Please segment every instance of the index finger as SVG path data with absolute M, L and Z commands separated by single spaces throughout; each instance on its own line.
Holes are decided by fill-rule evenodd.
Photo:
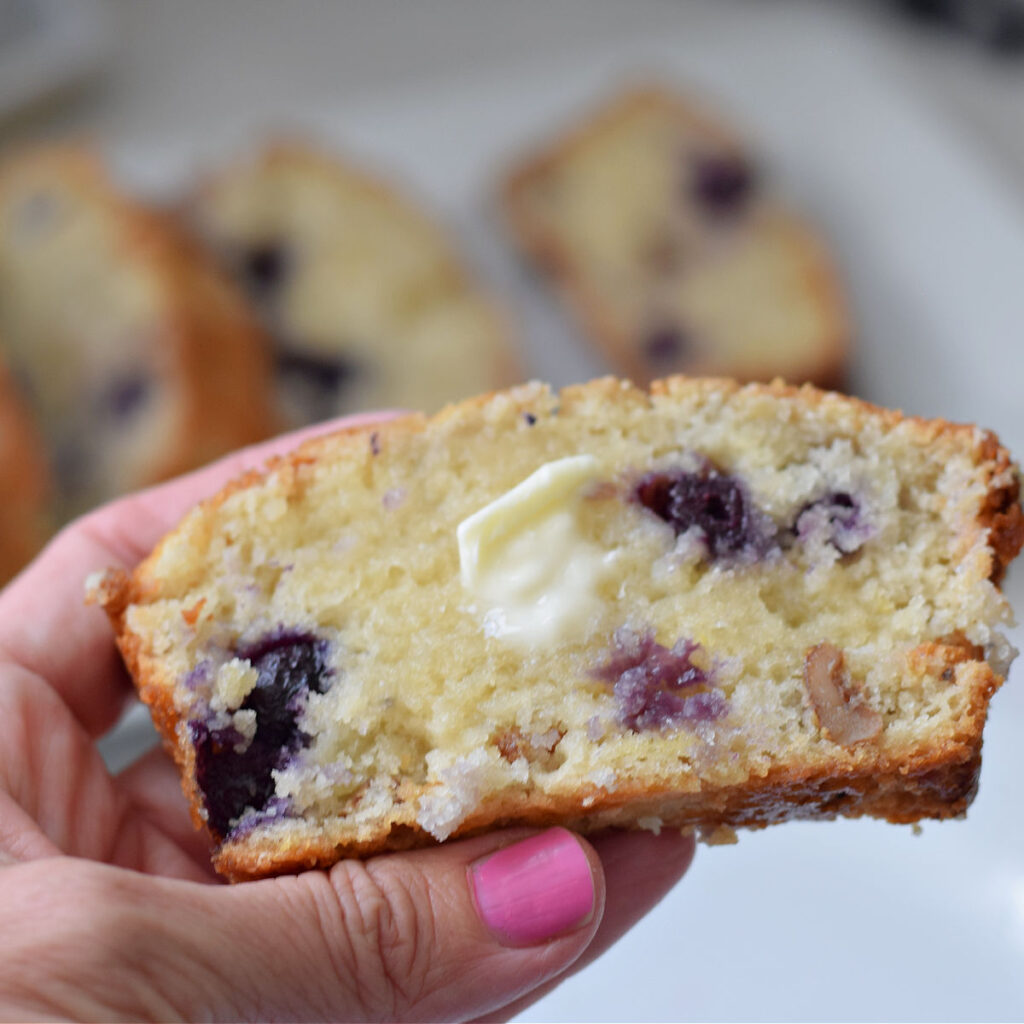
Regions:
M 131 689 L 114 644 L 111 630 L 102 610 L 84 606 L 84 582 L 91 573 L 108 568 L 132 568 L 197 502 L 214 494 L 228 481 L 292 449 L 308 438 L 342 429 L 365 426 L 395 417 L 396 413 L 373 413 L 327 422 L 241 450 L 198 471 L 113 502 L 81 517 L 58 534 L 37 559 L 0 593 L 0 657 L 29 669 L 56 690 L 88 733 L 99 736 L 115 722 Z

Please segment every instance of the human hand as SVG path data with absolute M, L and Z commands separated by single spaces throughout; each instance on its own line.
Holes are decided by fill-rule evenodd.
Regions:
M 677 834 L 609 833 L 584 840 L 564 830 L 509 830 L 429 849 L 340 862 L 331 869 L 229 886 L 217 884 L 204 837 L 193 829 L 176 770 L 163 751 L 154 751 L 117 776 L 109 774 L 93 742 L 114 724 L 133 693 L 102 612 L 83 606 L 83 580 L 96 569 L 136 564 L 191 506 L 236 475 L 316 431 L 308 431 L 244 451 L 190 476 L 113 503 L 71 524 L 0 596 L 0 907 L 0 1019 L 370 1020 L 506 1019 L 536 999 L 561 978 L 596 958 L 659 900 L 688 868 L 694 842 Z

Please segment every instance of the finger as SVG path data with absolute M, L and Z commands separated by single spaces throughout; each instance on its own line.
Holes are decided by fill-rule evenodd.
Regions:
M 213 880 L 218 879 L 211 863 L 211 847 L 205 832 L 198 830 L 193 823 L 188 804 L 182 792 L 179 773 L 172 760 L 163 749 L 157 748 L 150 751 L 119 774 L 115 781 L 116 786 L 134 810 L 154 825 L 178 847 L 191 857 L 206 876 Z
M 495 1013 L 481 1018 L 482 1021 L 506 1021 L 516 1016 L 545 995 L 563 981 L 593 963 L 666 896 L 689 868 L 695 852 L 695 841 L 691 835 L 682 835 L 677 831 L 664 831 L 657 836 L 647 832 L 631 832 L 614 830 L 588 837 L 603 864 L 606 886 L 605 911 L 596 935 L 585 951 L 562 976 L 556 978 Z
M 132 567 L 199 501 L 214 494 L 228 481 L 315 435 L 379 422 L 396 414 L 380 413 L 333 421 L 242 450 L 192 474 L 111 503 L 79 519 L 63 530 L 34 562 L 0 594 L 0 655 L 35 672 L 57 690 L 85 729 L 95 737 L 108 729 L 119 717 L 131 688 L 112 643 L 109 625 L 100 609 L 83 607 L 85 579 L 93 572 L 110 567 Z
M 147 879 L 145 897 L 132 900 L 142 918 L 159 922 L 159 927 L 127 926 L 127 933 L 138 937 L 133 962 L 145 966 L 148 984 L 185 1019 L 205 1018 L 316 1020 L 372 1019 L 409 1020 L 469 1019 L 513 1000 L 565 970 L 586 947 L 598 927 L 605 899 L 601 865 L 589 844 L 563 829 L 535 834 L 501 833 L 431 849 L 340 863 L 330 870 L 224 887 L 183 885 Z M 188 977 L 184 991 L 171 991 L 166 985 Z

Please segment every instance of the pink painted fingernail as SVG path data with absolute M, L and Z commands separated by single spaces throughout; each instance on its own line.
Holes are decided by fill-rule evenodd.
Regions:
M 595 900 L 594 882 L 589 862 L 581 846 L 572 833 L 560 828 L 554 828 L 501 850 L 472 865 L 470 871 L 471 883 L 478 912 L 483 922 L 504 946 L 526 946 L 540 943 L 584 925 L 593 916 Z

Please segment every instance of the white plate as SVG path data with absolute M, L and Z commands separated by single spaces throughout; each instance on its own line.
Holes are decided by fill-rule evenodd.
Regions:
M 504 296 L 528 333 L 533 374 L 562 383 L 601 371 L 552 305 L 517 264 L 497 231 L 490 202 L 494 176 L 511 154 L 623 80 L 652 77 L 693 84 L 748 129 L 782 185 L 830 235 L 851 288 L 859 334 L 853 390 L 865 397 L 917 413 L 978 422 L 996 429 L 1011 448 L 1024 453 L 1024 419 L 1020 396 L 1024 318 L 1024 223 L 1017 201 L 920 97 L 911 96 L 874 38 L 826 5 L 773 17 L 773 5 L 745 5 L 726 30 L 704 21 L 679 38 L 637 39 L 557 65 L 510 68 L 349 107 L 297 115 L 293 126 L 302 126 L 406 180 L 456 222 L 496 291 Z M 742 836 L 737 847 L 701 850 L 686 881 L 613 951 L 522 1015 L 522 1020 L 671 1020 L 1024 1019 L 1024 829 L 1020 793 L 1024 772 L 1024 691 L 1020 668 L 994 702 L 980 794 L 966 822 L 925 825 L 922 835 L 874 822 L 795 825 Z M 268 127 L 251 121 L 219 140 L 142 140 L 118 153 L 122 166 L 139 182 L 158 190 L 174 186 L 206 160 L 216 160 Z M 1009 588 L 1019 607 L 1024 606 L 1020 572 Z

